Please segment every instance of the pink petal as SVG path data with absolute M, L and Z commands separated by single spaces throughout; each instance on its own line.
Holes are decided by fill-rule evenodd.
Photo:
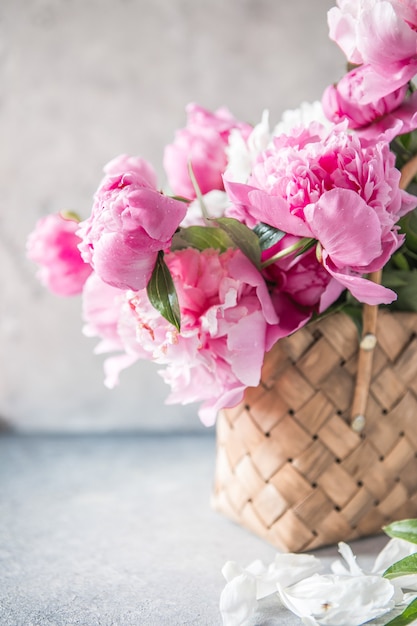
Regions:
M 252 208 L 251 211 L 257 221 L 266 223 L 287 233 L 303 237 L 312 237 L 312 232 L 307 223 L 299 217 L 291 213 L 288 204 L 284 199 L 277 196 L 271 196 L 263 190 L 254 189 L 248 193 L 249 201 Z
M 356 47 L 356 29 L 355 18 L 351 15 L 342 13 L 338 7 L 332 7 L 327 14 L 329 30 L 329 37 L 338 44 L 350 62 L 358 64 L 362 63 L 362 58 Z
M 140 358 L 136 355 L 128 354 L 123 354 L 107 358 L 104 363 L 105 379 L 104 383 L 106 387 L 111 389 L 115 387 L 119 382 L 119 375 L 122 370 L 128 368 Z
M 138 251 L 134 256 L 132 253 L 132 249 L 126 245 L 122 233 L 108 233 L 102 236 L 95 246 L 95 256 L 94 269 L 103 281 L 114 287 L 121 289 L 131 289 L 137 291 L 145 288 L 151 276 L 157 257 L 157 252 L 152 251 L 142 254 Z
M 232 370 L 239 380 L 247 386 L 256 386 L 259 384 L 261 369 L 263 362 L 265 350 L 265 336 L 266 324 L 265 319 L 261 311 L 255 311 L 255 312 L 239 320 L 239 322 L 230 328 L 227 342 L 231 355 L 231 362 Z
M 328 284 L 320 299 L 319 309 L 318 313 L 323 313 L 330 306 L 335 302 L 344 290 L 345 287 L 339 282 L 336 279 L 332 278 Z
M 397 299 L 397 294 L 393 291 L 387 288 L 377 284 L 360 276 L 341 272 L 337 270 L 327 258 L 323 254 L 323 264 L 332 276 L 341 284 L 350 291 L 351 294 L 359 301 L 370 305 L 389 304 Z
M 363 94 L 358 99 L 358 104 L 367 104 L 384 97 L 406 84 L 417 72 L 417 57 L 413 60 L 407 59 L 400 67 L 399 64 L 391 65 L 391 74 L 384 74 L 381 72 L 376 72 L 368 73 L 364 79 L 363 84 Z
M 391 113 L 385 116 L 379 121 L 375 122 L 367 127 L 358 131 L 362 140 L 363 139 L 371 140 L 372 143 L 376 140 L 389 142 L 395 137 L 400 134 L 404 134 L 412 131 L 417 128 L 417 90 L 396 109 Z
M 313 311 L 311 308 L 302 307 L 298 305 L 288 296 L 283 292 L 276 292 L 272 296 L 274 307 L 279 318 L 279 324 L 268 326 L 266 338 L 266 351 L 269 351 L 278 340 L 289 335 L 303 327 L 311 318 Z
M 236 217 L 247 224 L 251 228 L 257 223 L 262 222 L 266 223 L 285 232 L 300 236 L 311 236 L 311 232 L 307 224 L 300 218 L 292 214 L 288 204 L 283 198 L 276 196 L 272 196 L 264 191 L 245 184 L 229 181 L 224 179 L 225 188 L 232 203 L 238 205 Z M 236 211 L 231 211 L 229 214 L 235 216 Z M 240 210 L 243 215 L 238 215 Z M 250 210 L 244 210 L 250 207 Z
M 416 47 L 417 35 L 395 11 L 390 2 L 377 2 L 370 10 L 364 11 L 358 26 L 358 40 L 360 44 L 360 49 L 364 62 L 377 66 L 383 74 L 385 68 L 387 75 L 391 73 L 390 66 L 394 63 L 398 63 L 406 69 L 407 60 L 416 55 Z
M 261 305 L 264 318 L 269 324 L 275 324 L 279 321 L 272 303 L 264 278 L 249 260 L 249 259 L 242 254 L 236 254 L 231 260 L 229 264 L 230 275 L 241 282 L 246 283 L 256 288 L 256 293 Z
M 217 418 L 218 412 L 224 408 L 230 408 L 235 406 L 242 400 L 244 392 L 246 388 L 244 384 L 234 388 L 225 390 L 222 395 L 216 398 L 213 398 L 202 403 L 198 411 L 199 418 L 205 426 L 213 426 L 215 423 Z
M 377 215 L 355 191 L 341 188 L 334 188 L 321 196 L 317 203 L 308 205 L 304 210 L 306 218 L 309 222 L 314 237 L 319 240 L 323 248 L 331 258 L 333 263 L 340 268 L 347 266 L 367 266 L 370 262 L 381 254 L 381 225 Z

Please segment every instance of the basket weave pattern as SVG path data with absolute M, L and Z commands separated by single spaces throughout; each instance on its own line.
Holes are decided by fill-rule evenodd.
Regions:
M 359 434 L 352 429 L 350 410 L 354 392 L 359 350 L 357 328 L 348 316 L 338 313 L 311 324 L 277 343 L 265 359 L 259 387 L 247 389 L 242 404 L 222 412 L 217 423 L 217 455 L 213 507 L 284 551 L 299 552 L 380 532 L 382 526 L 396 519 L 417 517 L 417 314 L 380 310 L 377 325 L 378 342 L 374 350 L 371 383 L 367 403 L 365 429 Z

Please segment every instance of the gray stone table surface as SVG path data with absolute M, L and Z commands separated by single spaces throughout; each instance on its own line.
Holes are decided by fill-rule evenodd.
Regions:
M 6 434 L 0 438 L 0 625 L 5 626 L 99 626 L 220 625 L 219 596 L 225 584 L 220 570 L 227 560 L 235 560 L 245 566 L 258 557 L 269 563 L 274 559 L 275 549 L 212 510 L 210 504 L 215 452 L 215 441 L 212 431 L 206 434 L 34 435 Z M 260 603 L 260 609 L 250 626 L 299 624 L 300 620 L 274 602 Z M 360 563 L 366 566 L 387 540 L 382 536 L 351 543 Z M 336 546 L 315 551 L 327 563 L 337 557 Z

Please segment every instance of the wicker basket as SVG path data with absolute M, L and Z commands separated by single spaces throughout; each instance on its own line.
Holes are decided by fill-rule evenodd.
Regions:
M 213 504 L 215 508 L 284 551 L 303 551 L 380 532 L 382 526 L 396 519 L 417 517 L 417 314 L 381 311 L 372 323 L 377 324 L 376 337 L 365 328 L 365 338 L 359 347 L 357 329 L 349 317 L 341 312 L 311 324 L 277 343 L 265 359 L 260 386 L 248 389 L 241 405 L 220 414 L 217 427 L 217 458 Z M 358 395 L 365 413 L 351 410 L 352 400 L 358 404 Z

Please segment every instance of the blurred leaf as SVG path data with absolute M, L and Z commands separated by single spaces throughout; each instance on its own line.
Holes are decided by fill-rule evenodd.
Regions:
M 159 252 L 155 266 L 150 280 L 147 286 L 147 292 L 149 300 L 153 306 L 165 319 L 176 327 L 179 332 L 180 328 L 180 309 L 177 295 L 174 283 L 170 271 L 163 258 L 163 252 Z
M 171 249 L 176 250 L 191 247 L 201 251 L 210 248 L 218 250 L 222 252 L 226 251 L 228 248 L 233 247 L 233 243 L 225 231 L 219 228 L 202 226 L 191 226 L 187 228 L 181 228 L 174 236 L 172 242 Z
M 224 218 L 216 218 L 214 221 L 228 236 L 235 246 L 240 249 L 251 262 L 260 270 L 261 254 L 261 249 L 258 238 L 254 232 L 245 225 L 234 218 L 222 217 Z
M 417 196 L 417 182 L 415 182 L 415 178 L 409 185 L 407 189 L 407 192 Z
M 417 519 L 404 519 L 406 520 L 397 521 L 390 524 L 382 528 L 387 535 L 391 537 L 403 539 L 412 543 L 417 544 Z
M 64 210 L 60 211 L 60 216 L 64 219 L 79 222 L 81 221 L 81 218 L 78 213 L 75 212 L 71 210 Z
M 403 217 L 401 219 L 399 222 L 401 228 L 401 232 L 406 234 L 406 240 L 405 244 L 407 248 L 414 252 L 417 252 L 417 211 L 413 210 Z
M 402 613 L 396 617 L 385 624 L 385 626 L 406 626 L 414 622 L 417 618 L 417 598 L 412 601 Z
M 393 265 L 399 269 L 400 270 L 409 271 L 410 267 L 406 257 L 404 253 L 399 251 L 393 255 L 391 259 L 393 263 Z
M 412 271 L 394 270 L 384 271 L 382 281 L 383 285 L 394 290 L 397 294 L 397 300 L 390 305 L 391 310 L 417 311 L 417 269 L 410 270 Z
M 407 279 L 409 272 L 402 270 L 392 270 L 384 272 L 383 277 L 383 285 L 392 289 L 397 289 L 395 288 L 406 286 L 408 283 Z
M 190 204 L 190 199 L 187 198 L 183 196 L 178 195 L 169 196 L 172 198 L 172 199 L 180 201 L 185 203 Z
M 409 259 L 411 259 L 416 262 L 417 260 L 417 253 L 414 252 L 409 249 L 405 248 L 404 249 L 404 254 L 406 254 Z M 416 267 L 416 264 L 414 263 L 413 267 Z
M 277 243 L 284 237 L 286 233 L 278 229 L 267 224 L 261 222 L 254 227 L 253 231 L 257 236 L 259 240 L 259 244 L 262 251 L 269 249 Z
M 344 313 L 350 317 L 354 323 L 358 331 L 359 339 L 362 335 L 363 329 L 363 310 L 361 306 L 357 306 L 349 304 L 345 304 L 341 310 Z
M 398 561 L 391 566 L 384 572 L 383 577 L 391 579 L 406 575 L 415 574 L 417 573 L 417 554 L 411 554 Z

